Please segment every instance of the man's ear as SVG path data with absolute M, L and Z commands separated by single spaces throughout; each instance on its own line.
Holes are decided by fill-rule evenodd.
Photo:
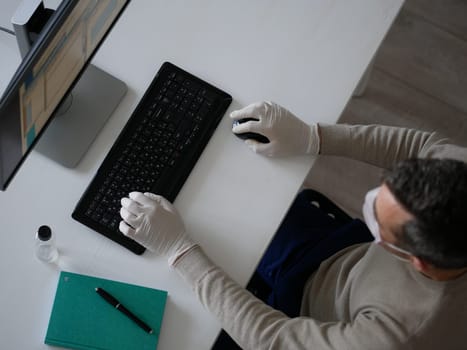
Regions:
M 416 256 L 411 256 L 409 260 L 416 270 L 422 273 L 426 273 L 425 274 L 430 270 L 430 264 Z

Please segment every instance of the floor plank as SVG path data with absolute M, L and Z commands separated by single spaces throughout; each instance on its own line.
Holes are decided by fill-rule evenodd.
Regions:
M 414 87 L 457 108 L 463 112 L 467 112 L 467 42 L 460 39 L 406 11 L 402 11 L 394 23 L 378 53 L 375 62 L 376 67 Z
M 404 9 L 420 16 L 450 33 L 457 36 L 467 42 L 467 0 L 410 0 L 404 5 Z
M 456 108 L 437 99 L 425 94 L 418 89 L 410 87 L 402 81 L 394 78 L 382 70 L 375 68 L 364 96 L 360 98 L 355 98 L 351 100 L 338 122 L 353 124 L 379 124 L 408 127 L 428 131 L 436 131 L 443 135 L 452 139 L 455 143 L 467 145 L 467 113 L 462 113 Z

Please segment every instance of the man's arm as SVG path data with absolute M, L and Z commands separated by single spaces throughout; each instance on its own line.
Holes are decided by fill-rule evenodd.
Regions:
M 347 157 L 384 168 L 389 168 L 398 161 L 410 158 L 421 158 L 448 157 L 467 161 L 467 149 L 450 144 L 448 139 L 441 137 L 437 132 L 427 132 L 405 128 L 376 125 L 346 125 L 342 124 L 334 125 L 319 124 L 320 140 L 320 155 L 330 155 Z
M 244 142 L 256 153 L 268 156 L 289 156 L 309 154 L 314 156 L 319 155 L 330 155 L 348 157 L 388 169 L 395 163 L 401 160 L 414 157 L 423 158 L 427 157 L 450 158 L 467 161 L 467 149 L 452 145 L 448 139 L 441 137 L 437 132 L 426 132 L 412 129 L 375 125 L 331 125 L 311 123 L 307 124 L 283 107 L 272 102 L 258 102 L 236 111 L 232 112 L 230 116 L 234 120 L 244 119 L 249 121 L 233 127 L 233 132 L 239 134 L 249 132 L 257 133 L 267 137 L 271 141 L 267 143 L 261 143 L 251 139 Z

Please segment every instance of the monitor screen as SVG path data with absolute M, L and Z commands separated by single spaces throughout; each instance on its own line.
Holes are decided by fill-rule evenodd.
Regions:
M 96 51 L 122 12 L 129 1 L 125 0 L 64 0 L 47 22 L 10 82 L 0 102 L 0 188 L 4 190 L 49 123 L 64 99 L 79 79 Z

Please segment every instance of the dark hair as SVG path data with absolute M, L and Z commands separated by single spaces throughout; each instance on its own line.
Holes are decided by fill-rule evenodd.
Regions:
M 383 180 L 391 192 L 403 207 L 415 217 L 405 223 L 398 234 L 399 245 L 413 254 L 439 268 L 460 268 L 467 267 L 467 163 L 450 159 L 411 159 L 398 163 L 395 167 L 384 174 Z

